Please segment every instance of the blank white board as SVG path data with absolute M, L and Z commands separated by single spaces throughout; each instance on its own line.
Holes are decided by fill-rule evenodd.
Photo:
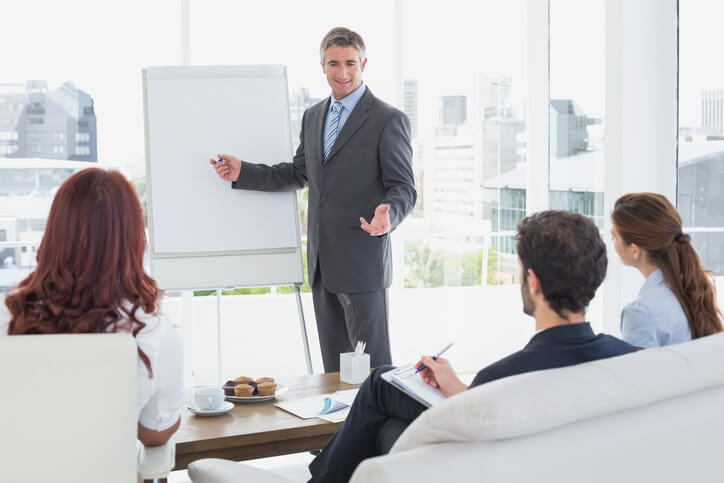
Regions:
M 270 164 L 292 160 L 286 69 L 282 66 L 176 66 L 146 68 L 143 72 L 149 224 L 152 274 L 162 288 L 172 289 L 303 283 L 300 236 L 295 191 L 273 193 L 231 189 L 230 183 L 219 178 L 208 161 L 218 153 L 231 154 L 247 161 Z

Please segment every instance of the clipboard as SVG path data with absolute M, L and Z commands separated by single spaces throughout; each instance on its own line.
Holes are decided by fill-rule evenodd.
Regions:
M 447 399 L 440 390 L 432 387 L 423 381 L 420 374 L 415 374 L 415 367 L 411 364 L 393 369 L 382 374 L 381 378 L 418 402 L 428 408 L 433 406 Z

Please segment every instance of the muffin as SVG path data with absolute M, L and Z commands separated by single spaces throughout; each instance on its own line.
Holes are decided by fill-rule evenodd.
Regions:
M 277 384 L 273 382 L 260 382 L 257 387 L 259 396 L 270 396 L 275 394 Z
M 245 384 L 239 384 L 234 387 L 235 397 L 250 397 L 254 394 L 254 389 L 251 385 Z
M 253 381 L 253 379 L 249 377 L 243 376 L 241 376 L 236 378 L 235 377 L 234 381 L 237 384 L 247 384 L 250 382 L 248 381 Z
M 226 396 L 235 396 L 235 394 L 234 387 L 238 384 L 233 380 L 228 380 L 222 387 Z
M 268 382 L 271 383 L 275 383 L 275 379 L 270 377 L 261 377 L 263 378 L 256 379 L 256 383 L 259 384 Z
M 257 386 L 258 386 L 257 382 L 253 380 L 251 380 L 246 383 L 254 388 L 254 390 L 253 394 L 256 395 L 258 394 Z

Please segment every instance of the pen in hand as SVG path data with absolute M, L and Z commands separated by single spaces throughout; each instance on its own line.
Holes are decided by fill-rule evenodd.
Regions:
M 439 357 L 453 345 L 452 341 L 445 346 L 441 349 L 436 354 L 432 356 L 432 359 L 435 360 Z M 419 368 L 415 371 L 415 375 L 421 371 L 427 367 L 423 364 L 421 364 Z

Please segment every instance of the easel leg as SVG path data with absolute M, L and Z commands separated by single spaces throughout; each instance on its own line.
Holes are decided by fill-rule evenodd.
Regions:
M 312 376 L 313 372 L 309 344 L 306 327 L 302 304 L 301 295 L 301 285 L 295 284 L 294 286 L 297 303 L 299 317 L 306 363 L 307 367 L 308 374 Z
M 221 307 L 221 303 L 222 289 L 220 288 L 216 290 L 217 300 L 217 355 L 218 359 L 217 364 L 217 374 L 218 384 L 221 385 L 223 384 L 222 375 L 222 350 Z

